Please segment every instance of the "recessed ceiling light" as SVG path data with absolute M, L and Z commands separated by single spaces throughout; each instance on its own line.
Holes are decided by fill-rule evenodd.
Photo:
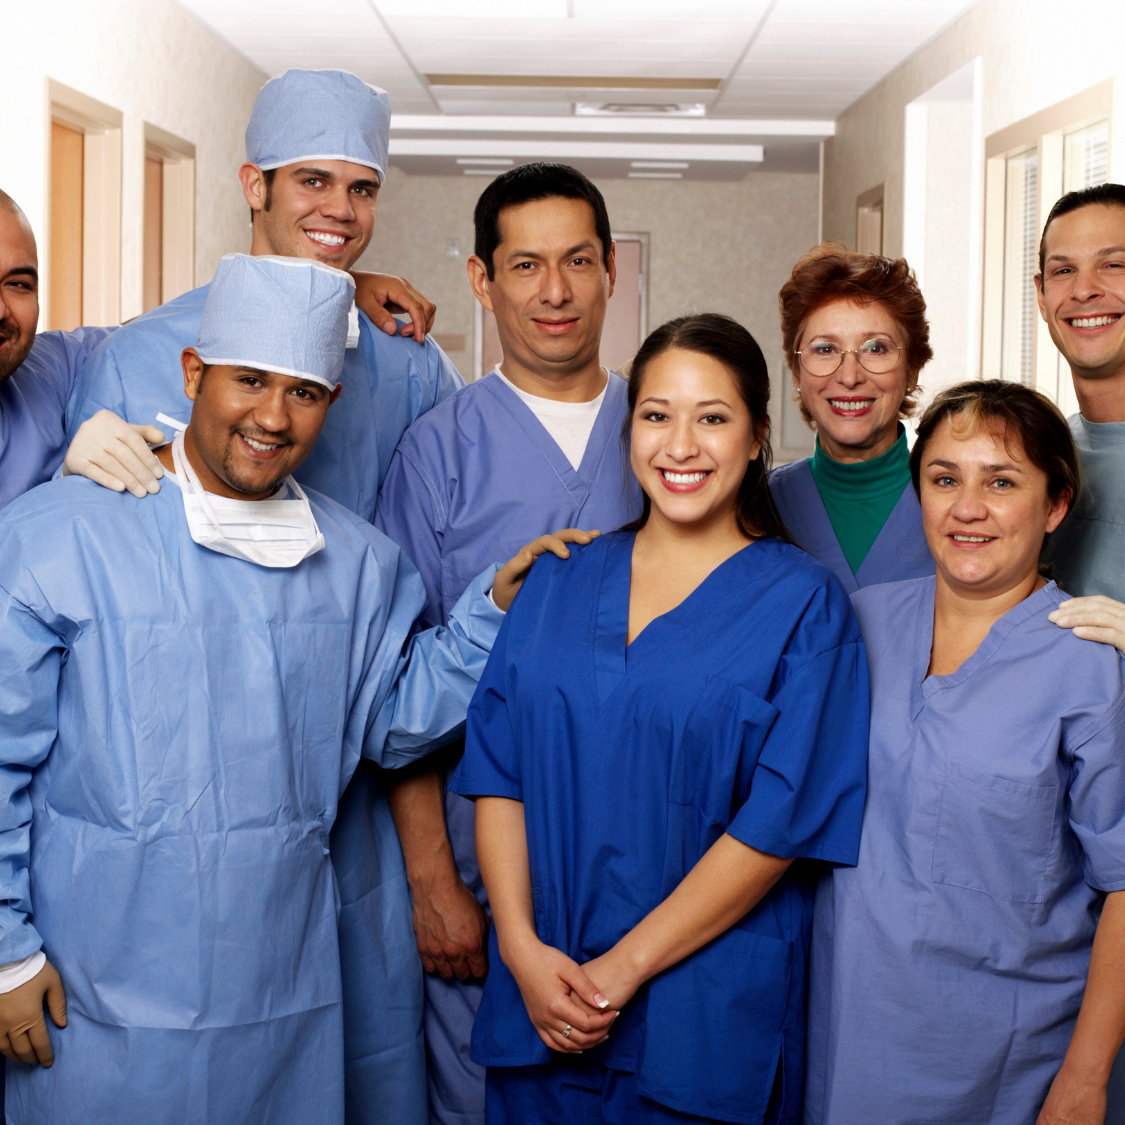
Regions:
M 638 172 L 632 171 L 627 174 L 630 179 L 654 179 L 681 180 L 684 175 L 680 172 Z
M 675 161 L 655 161 L 633 160 L 630 166 L 635 169 L 648 169 L 652 170 L 661 169 L 669 170 L 674 169 L 678 169 L 685 170 L 689 168 L 689 162 Z
M 510 167 L 514 164 L 514 160 L 509 158 L 456 158 L 457 165 Z
M 706 106 L 702 103 L 667 103 L 659 104 L 637 103 L 599 103 L 577 102 L 574 107 L 576 116 L 611 117 L 615 116 L 702 117 L 706 116 Z

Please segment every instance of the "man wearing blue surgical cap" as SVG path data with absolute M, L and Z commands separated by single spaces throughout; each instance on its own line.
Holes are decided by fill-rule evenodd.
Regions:
M 361 755 L 386 770 L 410 762 L 459 732 L 465 709 L 529 555 L 479 577 L 442 628 L 411 634 L 426 601 L 423 583 L 399 549 L 368 523 L 295 480 L 338 396 L 352 286 L 347 275 L 314 262 L 234 255 L 222 263 L 209 293 L 195 345 L 182 354 L 183 385 L 195 405 L 188 428 L 159 452 L 174 485 L 143 501 L 75 477 L 44 484 L 9 505 L 0 517 L 0 1048 L 10 1060 L 7 1117 L 13 1123 L 336 1125 L 344 1121 L 344 1016 L 336 917 L 339 892 L 327 849 L 338 801 Z M 378 878 L 402 889 L 402 858 L 385 800 L 369 808 Z M 412 1000 L 389 967 L 384 994 L 370 996 L 391 1048 Z M 378 1091 L 381 1120 L 407 1122 L 418 1112 L 401 1074 L 388 1070 Z M 382 918 L 381 943 L 414 951 L 408 909 L 404 900 Z M 47 1032 L 44 999 L 57 1030 Z
M 387 95 L 343 71 L 291 71 L 266 83 L 259 95 L 246 133 L 247 159 L 240 173 L 253 224 L 251 254 L 311 259 L 347 270 L 368 246 L 375 224 L 379 187 L 386 173 L 390 111 Z M 382 884 L 372 825 L 378 784 L 372 769 L 362 765 L 342 802 L 331 845 L 341 892 L 340 937 L 346 999 L 345 1023 L 350 1121 L 408 1120 L 381 1116 L 377 1093 L 391 1072 L 406 1086 L 426 1081 L 413 1068 L 423 1049 L 421 983 L 413 941 L 388 942 L 383 921 L 401 887 Z M 316 489 L 367 521 L 373 519 L 377 494 L 399 438 L 412 422 L 463 385 L 458 373 L 430 337 L 422 342 L 381 333 L 360 313 L 357 345 L 346 350 L 340 406 L 328 414 L 320 441 L 295 475 L 302 485 Z M 68 412 L 69 432 L 104 408 L 131 423 L 162 426 L 186 423 L 192 411 L 176 374 L 180 351 L 195 340 L 209 287 L 203 286 L 125 325 L 96 350 L 80 375 Z M 418 974 L 417 1003 L 396 1029 L 415 1021 L 416 1035 L 407 1042 L 390 1039 L 379 1012 L 389 980 L 412 979 Z

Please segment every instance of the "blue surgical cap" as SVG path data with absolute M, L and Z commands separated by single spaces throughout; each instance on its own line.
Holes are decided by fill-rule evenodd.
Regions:
M 312 380 L 335 389 L 344 363 L 349 314 L 355 292 L 351 275 L 311 259 L 233 254 L 223 257 L 209 288 L 195 349 L 206 364 L 241 366 Z
M 266 170 L 313 159 L 346 161 L 375 169 L 381 184 L 386 174 L 391 110 L 387 92 L 364 83 L 356 75 L 340 70 L 291 70 L 267 82 L 258 94 L 245 136 L 247 160 Z

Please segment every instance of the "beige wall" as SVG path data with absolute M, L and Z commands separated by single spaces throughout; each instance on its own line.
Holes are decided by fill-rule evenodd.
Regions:
M 46 78 L 51 78 L 122 112 L 121 316 L 125 319 L 139 314 L 142 306 L 144 150 L 145 121 L 196 145 L 195 283 L 208 281 L 222 253 L 249 248 L 248 215 L 235 174 L 244 157 L 243 133 L 255 96 L 266 77 L 195 18 L 170 0 L 43 0 L 37 3 L 5 3 L 3 18 L 5 56 L 0 78 L 0 185 L 23 206 L 41 243 L 45 229 L 47 195 L 45 179 L 47 160 Z
M 981 130 L 984 137 L 1107 78 L 1125 73 L 1120 47 L 1125 24 L 1120 0 L 1093 0 L 1068 16 L 1055 0 L 982 0 L 838 118 L 836 136 L 825 142 L 823 224 L 824 238 L 855 243 L 855 197 L 879 183 L 885 183 L 885 251 L 894 255 L 902 252 L 903 208 L 904 122 L 905 106 L 975 58 L 982 58 Z M 1124 90 L 1118 89 L 1115 117 L 1117 141 L 1125 131 Z M 1125 144 L 1115 145 L 1115 175 L 1121 179 Z
M 749 328 L 762 347 L 774 378 L 781 373 L 781 343 L 775 297 L 796 259 L 816 241 L 818 184 L 816 175 L 752 173 L 740 181 L 727 183 L 607 180 L 600 183 L 614 230 L 650 234 L 648 327 L 687 312 L 716 311 L 731 315 Z M 393 168 L 380 198 L 380 214 L 373 243 L 359 265 L 403 274 L 440 305 L 435 333 L 465 337 L 466 348 L 449 356 L 468 378 L 473 370 L 473 300 L 464 267 L 473 245 L 472 209 L 487 181 L 482 178 L 411 176 Z M 446 257 L 447 241 L 458 240 L 459 258 Z M 792 428 L 788 430 L 804 439 L 804 430 Z

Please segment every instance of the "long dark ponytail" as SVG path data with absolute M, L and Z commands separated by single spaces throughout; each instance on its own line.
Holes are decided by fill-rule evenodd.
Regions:
M 749 332 L 735 320 L 722 314 L 704 313 L 672 319 L 654 330 L 643 343 L 633 361 L 629 376 L 627 393 L 629 412 L 622 427 L 621 440 L 628 467 L 633 416 L 647 366 L 656 357 L 673 348 L 706 355 L 720 362 L 730 373 L 750 415 L 752 428 L 761 445 L 758 457 L 749 464 L 740 486 L 736 510 L 739 529 L 750 539 L 775 537 L 792 544 L 794 540 L 781 518 L 768 487 L 768 476 L 772 461 L 768 407 L 770 388 L 767 366 L 760 347 Z M 642 514 L 622 529 L 628 531 L 638 531 L 649 520 L 651 499 L 644 493 Z

